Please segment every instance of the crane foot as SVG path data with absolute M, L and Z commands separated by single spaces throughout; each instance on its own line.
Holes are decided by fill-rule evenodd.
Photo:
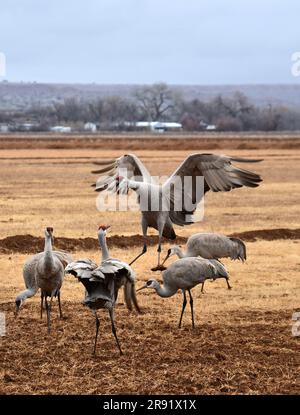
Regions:
M 160 264 L 161 265 L 157 265 L 157 266 L 150 269 L 153 271 L 163 271 L 167 269 L 166 267 Z

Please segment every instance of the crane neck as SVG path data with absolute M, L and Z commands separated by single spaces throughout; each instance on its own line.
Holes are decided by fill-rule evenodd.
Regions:
M 19 293 L 16 298 L 16 301 L 23 301 L 30 297 L 34 296 L 37 291 L 37 289 L 33 288 L 27 288 L 27 289 Z
M 44 252 L 52 252 L 52 238 L 50 236 L 46 235 L 45 237 Z
M 106 241 L 106 235 L 104 233 L 100 233 L 99 231 L 98 236 L 99 246 L 100 246 L 102 253 L 102 262 L 110 258 L 109 253 Z
M 155 288 L 155 289 L 157 293 L 160 297 L 164 297 L 164 298 L 173 296 L 177 291 L 177 288 L 172 288 L 164 285 L 160 285 L 158 282 L 158 284 Z
M 52 237 L 46 234 L 45 239 L 44 251 L 45 257 L 45 263 L 44 263 L 46 268 L 49 269 L 53 267 L 53 258 L 52 241 Z

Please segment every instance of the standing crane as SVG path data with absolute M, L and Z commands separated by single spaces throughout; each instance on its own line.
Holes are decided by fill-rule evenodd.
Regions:
M 22 291 L 17 295 L 15 300 L 16 308 L 15 314 L 18 314 L 26 299 L 30 298 L 36 294 L 39 288 L 36 281 L 36 268 L 37 264 L 43 253 L 38 253 L 27 260 L 24 265 L 23 270 L 23 277 L 26 289 Z M 60 251 L 53 251 L 53 255 L 57 257 L 65 268 L 67 264 L 73 261 L 72 257 L 64 251 L 58 250 Z M 43 308 L 43 301 L 41 305 Z M 41 316 L 42 314 L 42 307 L 41 309 Z
M 52 246 L 53 242 L 53 227 L 47 227 L 45 231 L 45 243 L 44 252 L 39 257 L 36 264 L 36 273 L 35 275 L 37 287 L 41 289 L 41 317 L 43 310 L 43 300 L 45 304 L 47 315 L 48 334 L 51 330 L 51 313 L 53 297 L 57 297 L 58 301 L 60 317 L 61 319 L 63 317 L 62 313 L 60 297 L 60 291 L 64 277 L 64 266 L 60 260 L 53 252 Z M 50 297 L 50 301 L 48 304 L 48 297 Z
M 194 223 L 193 215 L 204 194 L 210 190 L 214 192 L 222 192 L 245 186 L 250 187 L 257 187 L 262 180 L 258 174 L 237 167 L 231 162 L 248 163 L 258 162 L 262 160 L 240 158 L 213 154 L 198 154 L 189 155 L 163 185 L 159 185 L 151 175 L 138 157 L 133 154 L 124 155 L 117 159 L 95 162 L 103 168 L 93 171 L 92 173 L 101 175 L 94 186 L 96 191 L 100 192 L 105 191 L 127 192 L 132 188 L 138 195 L 142 217 L 141 221 L 144 241 L 143 250 L 132 262 L 136 260 L 147 251 L 147 230 L 149 226 L 158 230 L 158 265 L 152 269 L 153 271 L 166 269 L 160 263 L 161 243 L 162 237 L 172 240 L 177 238 L 172 224 L 182 226 Z M 203 178 L 203 186 L 200 190 L 199 177 Z M 149 207 L 149 199 L 151 204 Z
M 115 338 L 120 354 L 123 355 L 117 335 L 114 320 L 114 309 L 120 287 L 124 286 L 125 301 L 128 308 L 132 309 L 131 300 L 138 312 L 141 312 L 136 299 L 135 284 L 135 274 L 131 267 L 125 262 L 110 257 L 106 242 L 106 234 L 109 226 L 101 225 L 98 230 L 98 238 L 100 247 L 102 251 L 102 260 L 99 266 L 93 261 L 89 259 L 79 260 L 71 263 L 66 267 L 65 272 L 73 275 L 83 284 L 86 290 L 85 298 L 83 303 L 91 309 L 95 317 L 96 325 L 96 331 L 94 343 L 93 354 L 96 355 L 96 349 L 100 323 L 97 313 L 97 309 L 107 309 L 111 320 L 112 332 Z
M 241 239 L 227 236 L 215 233 L 198 233 L 189 237 L 186 246 L 186 250 L 182 251 L 181 247 L 177 245 L 171 246 L 168 251 L 166 257 L 161 265 L 163 265 L 171 255 L 176 255 L 180 258 L 189 257 L 195 257 L 199 256 L 206 259 L 217 260 L 228 257 L 235 261 L 237 259 L 243 262 L 246 260 L 246 245 Z M 232 289 L 228 280 L 225 276 L 228 288 L 228 289 Z M 203 282 L 201 291 L 203 292 L 204 282 Z
M 163 281 L 162 287 L 156 279 L 149 279 L 144 286 L 137 290 L 138 291 L 148 288 L 153 288 L 160 297 L 171 297 L 180 289 L 182 290 L 183 298 L 182 308 L 178 327 L 181 328 L 182 319 L 187 302 L 186 295 L 187 290 L 189 294 L 192 323 L 192 327 L 195 327 L 194 319 L 193 300 L 191 292 L 192 288 L 208 279 L 214 280 L 218 278 L 223 278 L 219 273 L 217 268 L 211 261 L 197 257 L 190 257 L 176 260 L 162 273 Z

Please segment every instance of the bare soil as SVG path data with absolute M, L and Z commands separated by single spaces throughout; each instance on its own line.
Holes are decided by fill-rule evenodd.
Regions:
M 15 253 L 34 253 L 42 251 L 44 246 L 44 238 L 31 235 L 15 235 L 0 239 L 0 253 L 4 253 L 8 254 Z M 255 241 L 258 239 L 270 241 L 281 239 L 286 239 L 293 240 L 300 239 L 300 228 L 296 229 L 290 229 L 281 228 L 277 229 L 262 229 L 230 234 L 229 236 L 240 238 L 245 241 Z M 75 238 L 57 237 L 55 240 L 55 249 L 75 251 L 79 250 L 83 251 L 96 250 L 98 246 L 98 239 L 89 237 L 85 238 Z M 143 239 L 142 235 L 135 234 L 137 235 L 115 235 L 107 237 L 108 245 L 120 248 L 138 247 L 143 245 Z M 153 246 L 157 244 L 157 236 L 151 234 L 148 239 L 148 244 Z M 185 237 L 177 236 L 176 240 L 172 243 L 181 244 L 186 244 L 187 238 Z M 167 239 L 163 239 L 163 243 L 170 243 Z
M 128 393 L 165 394 L 299 394 L 300 336 L 292 337 L 293 313 L 300 310 L 300 259 L 299 255 L 300 215 L 300 135 L 268 134 L 165 135 L 161 136 L 146 135 L 65 136 L 39 135 L 29 136 L 25 134 L 11 137 L 0 136 L 0 312 L 5 314 L 7 335 L 0 337 L 0 394 L 124 394 Z M 114 158 L 128 152 L 136 153 L 154 175 L 170 175 L 189 153 L 206 151 L 248 158 L 264 158 L 263 162 L 248 166 L 262 176 L 264 181 L 257 189 L 239 189 L 226 193 L 207 193 L 205 200 L 205 216 L 203 221 L 184 228 L 176 227 L 177 243 L 184 244 L 188 237 L 197 232 L 217 232 L 242 238 L 247 244 L 247 262 L 223 260 L 229 271 L 232 290 L 227 290 L 225 280 L 205 284 L 205 294 L 200 294 L 200 287 L 193 288 L 196 328 L 192 331 L 189 303 L 186 308 L 182 330 L 177 328 L 182 302 L 181 292 L 170 298 L 160 298 L 151 290 L 138 292 L 138 298 L 143 314 L 129 313 L 125 307 L 121 293 L 116 309 L 116 326 L 125 356 L 120 357 L 112 334 L 108 315 L 103 310 L 99 312 L 101 322 L 97 358 L 91 355 L 95 324 L 92 313 L 81 304 L 84 293 L 83 287 L 71 276 L 66 276 L 62 289 L 62 303 L 65 319 L 59 320 L 56 301 L 53 307 L 52 333 L 48 337 L 45 317 L 41 320 L 39 315 L 40 299 L 38 294 L 26 301 L 17 320 L 14 316 L 15 297 L 24 287 L 22 269 L 28 255 L 43 250 L 44 226 L 53 226 L 56 248 L 67 250 L 76 258 L 88 257 L 98 261 L 100 257 L 96 236 L 99 223 L 110 224 L 108 243 L 112 256 L 129 262 L 140 252 L 142 245 L 139 212 L 110 212 L 96 210 L 96 195 L 90 186 L 96 178 L 91 173 L 97 160 Z M 161 280 L 161 273 L 150 272 L 157 260 L 157 232 L 150 229 L 150 245 L 146 254 L 134 264 L 138 289 L 150 278 Z M 162 256 L 170 244 L 164 241 Z

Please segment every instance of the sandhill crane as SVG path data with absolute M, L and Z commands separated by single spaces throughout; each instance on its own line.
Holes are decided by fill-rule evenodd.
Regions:
M 173 223 L 182 226 L 194 223 L 193 216 L 197 206 L 206 192 L 210 190 L 214 192 L 227 191 L 244 186 L 249 187 L 257 187 L 262 180 L 258 174 L 237 167 L 231 162 L 250 163 L 257 162 L 262 160 L 248 159 L 212 154 L 192 154 L 187 157 L 163 185 L 159 185 L 135 154 L 128 154 L 114 160 L 101 161 L 94 163 L 103 166 L 102 169 L 93 171 L 92 173 L 101 175 L 94 186 L 96 191 L 100 192 L 105 190 L 127 192 L 131 188 L 137 193 L 142 215 L 142 228 L 144 240 L 143 251 L 133 260 L 137 259 L 147 251 L 147 228 L 152 227 L 158 230 L 158 265 L 151 270 L 164 270 L 160 263 L 161 242 L 162 236 L 172 240 L 176 239 Z M 199 185 L 198 177 L 204 177 L 203 188 Z M 149 208 L 149 200 L 151 200 L 151 205 Z
M 25 300 L 35 295 L 39 288 L 36 281 L 36 268 L 38 261 L 44 253 L 38 253 L 27 260 L 24 265 L 23 270 L 23 277 L 26 289 L 19 293 L 16 297 L 15 302 L 16 306 L 16 310 L 15 314 L 17 315 L 20 309 L 23 305 Z M 53 255 L 57 257 L 61 262 L 64 268 L 68 263 L 73 261 L 72 257 L 66 252 L 61 250 L 59 251 L 53 251 Z
M 136 298 L 135 287 L 135 277 L 134 272 L 128 264 L 120 260 L 111 258 L 109 254 L 106 242 L 106 232 L 109 226 L 101 225 L 98 231 L 98 238 L 100 247 L 102 251 L 102 260 L 99 266 L 91 260 L 87 259 L 79 260 L 71 263 L 66 267 L 65 272 L 73 275 L 83 284 L 86 290 L 85 298 L 83 303 L 93 311 L 96 322 L 96 331 L 93 352 L 95 356 L 100 322 L 97 314 L 97 310 L 103 308 L 109 311 L 113 334 L 121 355 L 122 353 L 121 347 L 117 335 L 114 320 L 114 310 L 119 288 L 123 285 L 125 288 L 124 293 L 127 307 L 132 310 L 131 301 L 132 300 L 138 312 L 140 311 Z
M 215 233 L 197 233 L 188 238 L 185 251 L 182 251 L 181 247 L 177 245 L 171 246 L 168 251 L 167 255 L 162 264 L 164 264 L 169 257 L 176 254 L 179 258 L 199 256 L 203 258 L 217 260 L 228 257 L 234 260 L 238 259 L 244 262 L 246 259 L 246 245 L 241 239 L 227 236 Z M 228 280 L 225 276 L 228 288 L 231 289 Z M 203 292 L 204 283 L 202 285 L 202 290 Z
M 194 321 L 193 300 L 191 292 L 192 288 L 208 279 L 214 280 L 221 277 L 219 274 L 217 269 L 211 261 L 197 257 L 190 257 L 176 260 L 162 273 L 163 279 L 163 287 L 156 279 L 149 279 L 145 285 L 136 291 L 139 291 L 146 288 L 155 289 L 157 294 L 162 297 L 170 297 L 177 293 L 178 289 L 182 289 L 183 299 L 182 309 L 179 322 L 179 329 L 181 326 L 182 319 L 187 302 L 186 297 L 186 290 L 189 294 L 191 311 L 192 323 L 192 327 L 195 327 Z
M 51 313 L 53 297 L 57 297 L 58 301 L 60 317 L 62 318 L 62 313 L 60 297 L 60 291 L 64 277 L 64 266 L 57 256 L 53 254 L 52 246 L 53 240 L 53 227 L 47 227 L 45 231 L 45 244 L 44 251 L 37 260 L 36 267 L 36 283 L 41 291 L 41 315 L 42 317 L 43 305 L 44 300 L 47 313 L 47 318 L 48 334 L 51 330 Z M 47 297 L 50 297 L 50 302 L 48 303 Z
M 124 288 L 124 297 L 127 307 L 131 312 L 132 308 L 132 302 L 139 313 L 140 311 L 136 296 L 135 283 L 135 274 L 132 268 L 126 263 L 118 259 L 112 258 L 110 256 L 106 240 L 107 231 L 110 227 L 110 225 L 101 225 L 98 230 L 98 235 L 99 245 L 102 252 L 102 263 L 106 261 L 111 260 L 120 263 L 126 272 L 119 272 L 117 277 L 115 286 L 116 290 L 116 295 L 115 302 L 117 299 L 119 289 L 123 286 Z

